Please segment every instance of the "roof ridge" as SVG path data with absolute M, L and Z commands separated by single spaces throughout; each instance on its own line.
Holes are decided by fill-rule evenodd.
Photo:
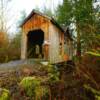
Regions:
M 55 25 L 62 31 L 64 32 L 64 31 L 61 26 L 57 23 L 53 17 L 49 17 L 49 16 L 41 12 L 34 9 L 31 11 L 31 12 L 25 19 L 20 26 L 21 28 L 27 21 L 28 20 L 32 17 L 32 16 L 34 13 L 39 15 L 48 19 Z

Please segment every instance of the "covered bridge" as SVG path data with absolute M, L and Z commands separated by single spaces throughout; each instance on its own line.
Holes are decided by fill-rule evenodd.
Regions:
M 67 46 L 64 46 L 66 43 L 64 39 L 64 32 L 63 30 L 57 23 L 54 19 L 43 14 L 34 10 L 29 14 L 29 15 L 23 22 L 21 25 L 22 30 L 22 34 L 21 49 L 21 59 L 34 58 L 41 58 L 47 60 L 48 60 L 52 63 L 60 62 L 64 60 L 65 51 L 64 51 L 66 47 Z M 70 38 L 69 41 L 70 43 Z

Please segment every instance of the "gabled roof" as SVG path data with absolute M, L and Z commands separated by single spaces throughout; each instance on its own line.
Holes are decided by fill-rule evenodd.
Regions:
M 72 41 L 73 41 L 73 39 L 69 28 L 67 26 L 65 29 L 64 36 L 67 37 Z
M 25 19 L 21 24 L 20 27 L 22 27 L 34 14 L 37 14 L 46 18 L 49 20 L 58 28 L 63 32 L 65 31 L 61 28 L 61 27 L 54 19 L 54 18 L 47 16 L 47 15 L 33 9 L 32 11 Z

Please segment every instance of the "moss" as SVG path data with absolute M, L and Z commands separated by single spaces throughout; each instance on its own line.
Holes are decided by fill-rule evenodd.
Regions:
M 9 90 L 5 89 L 1 89 L 1 91 L 0 92 L 1 92 L 0 96 L 0 100 L 10 100 L 10 95 Z
M 42 100 L 47 100 L 49 95 L 49 89 L 47 87 L 39 86 L 40 87 L 36 87 L 35 91 L 36 95 L 35 98 L 36 96 L 37 100 L 44 99 Z
M 28 97 L 29 96 L 30 97 L 35 96 L 35 91 L 36 87 L 39 87 L 40 85 L 40 80 L 38 78 L 32 77 L 27 77 L 23 78 L 23 79 L 20 83 L 21 86 L 25 91 Z
M 41 80 L 39 78 L 35 77 L 27 77 L 23 78 L 23 79 L 20 83 L 21 89 L 22 87 L 25 91 L 26 95 L 32 99 L 35 99 L 40 100 L 40 98 L 46 98 L 48 97 L 48 88 L 47 88 L 43 86 L 41 86 Z M 45 100 L 46 99 L 44 99 L 44 100 Z

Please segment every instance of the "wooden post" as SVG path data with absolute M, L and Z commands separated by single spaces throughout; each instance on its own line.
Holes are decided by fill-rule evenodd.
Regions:
M 21 47 L 21 59 L 26 59 L 27 57 L 27 37 L 25 33 L 24 32 L 22 36 Z
M 45 40 L 43 46 L 44 58 L 46 60 L 50 59 L 49 58 L 49 45 L 50 45 L 48 41 Z

